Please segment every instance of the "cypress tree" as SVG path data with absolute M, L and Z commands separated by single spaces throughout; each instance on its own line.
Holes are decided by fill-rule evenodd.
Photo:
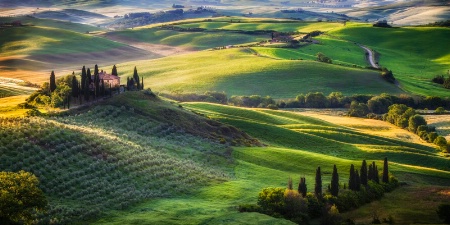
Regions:
M 92 77 L 91 72 L 89 67 L 87 70 L 85 85 L 86 90 L 90 91 L 90 85 L 92 82 Z
M 298 192 L 302 194 L 303 197 L 306 197 L 307 191 L 306 180 L 303 176 L 302 178 L 301 176 L 298 188 Z
M 379 180 L 379 175 L 377 166 L 375 164 L 374 175 L 374 181 L 377 183 L 381 182 Z
M 373 173 L 373 168 L 372 164 L 369 164 L 368 175 L 368 181 L 371 180 L 373 181 L 374 180 Z
M 317 198 L 321 197 L 322 195 L 322 186 L 321 171 L 320 166 L 316 169 L 315 186 L 315 194 Z
M 336 165 L 334 165 L 333 170 L 331 182 L 330 188 L 330 192 L 332 195 L 337 197 L 339 192 L 339 178 Z
M 388 166 L 388 164 L 387 157 L 385 157 L 384 162 L 383 173 L 382 182 L 387 183 L 389 183 Z
M 89 85 L 90 87 L 90 83 L 88 78 L 85 79 L 84 90 L 84 96 L 86 101 L 89 101 L 90 90 Z M 90 76 L 90 71 L 88 68 L 87 73 L 87 77 Z
M 73 75 L 72 80 L 72 95 L 74 98 L 78 97 L 79 91 L 78 89 L 79 85 L 77 79 L 75 75 Z
M 81 89 L 84 93 L 85 89 L 85 85 L 87 77 L 86 69 L 85 66 L 83 66 L 81 76 Z
M 144 88 L 144 84 L 143 77 L 140 79 L 142 79 L 141 84 L 141 90 L 145 89 Z
M 356 180 L 355 175 L 355 171 L 354 166 L 352 163 L 350 169 L 349 185 L 349 187 L 350 190 L 355 190 L 356 188 L 355 182 Z
M 361 183 L 359 174 L 358 170 L 355 170 L 355 177 L 354 175 L 355 179 L 355 191 L 359 191 L 360 189 L 360 187 Z
M 367 164 L 365 160 L 363 160 L 360 171 L 360 176 L 361 184 L 365 186 L 367 185 L 368 181 L 368 177 Z
M 140 80 L 137 70 L 136 66 L 135 66 L 133 75 L 134 83 L 136 83 L 137 87 L 137 91 L 138 90 L 142 89 L 140 87 Z
M 105 86 L 104 79 L 102 79 L 101 82 L 101 91 L 103 97 L 105 94 Z
M 286 187 L 290 190 L 293 190 L 293 184 L 292 179 L 293 178 L 289 177 L 288 182 L 288 187 Z
M 50 86 L 49 84 L 50 88 L 50 92 L 53 92 L 56 88 L 56 79 L 54 71 L 52 71 L 50 77 Z
M 100 83 L 99 72 L 97 64 L 96 63 L 94 70 L 94 79 L 95 93 L 95 97 L 98 97 L 100 92 Z
M 112 71 L 111 75 L 118 76 L 116 65 L 113 65 Z

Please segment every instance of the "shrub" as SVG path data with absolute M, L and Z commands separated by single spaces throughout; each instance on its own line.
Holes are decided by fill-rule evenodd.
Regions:
M 239 212 L 261 212 L 261 207 L 259 205 L 253 204 L 242 204 L 244 205 L 239 205 L 238 208 Z
M 437 109 L 436 107 L 435 113 L 438 114 L 442 114 L 446 113 L 446 110 L 442 107 L 438 107 Z
M 284 197 L 284 193 L 285 189 L 283 188 L 264 188 L 259 194 L 257 203 L 265 212 L 272 213 L 282 213 L 285 207 Z

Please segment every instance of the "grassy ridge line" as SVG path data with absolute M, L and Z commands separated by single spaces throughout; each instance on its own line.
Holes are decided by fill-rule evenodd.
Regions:
M 370 47 L 381 54 L 379 64 L 392 70 L 396 78 L 400 80 L 401 85 L 408 91 L 422 95 L 449 96 L 449 92 L 431 82 L 431 78 L 438 74 L 445 74 L 450 64 L 450 54 L 445 45 L 450 34 L 450 30 L 446 28 L 407 27 L 394 29 L 374 28 L 368 24 L 348 23 L 346 27 L 334 29 L 329 34 L 348 40 L 364 44 Z M 358 35 L 362 33 L 366 35 Z
M 311 61 L 274 60 L 266 57 L 259 57 L 254 55 L 251 50 L 243 49 L 229 49 L 216 51 L 206 51 L 154 60 L 150 61 L 137 61 L 120 64 L 118 66 L 122 72 L 123 78 L 132 76 L 134 66 L 138 65 L 139 75 L 144 77 L 145 86 L 150 87 L 154 90 L 168 92 L 182 90 L 190 92 L 223 91 L 230 95 L 251 95 L 256 94 L 264 96 L 270 95 L 274 98 L 292 98 L 301 93 L 314 92 L 319 91 L 328 94 L 335 91 L 339 91 L 346 95 L 359 94 L 377 94 L 386 93 L 399 94 L 403 92 L 394 85 L 388 83 L 382 79 L 378 72 L 354 68 L 344 67 Z
M 342 138 L 342 133 L 332 132 L 327 132 L 326 128 L 322 128 L 314 132 L 306 131 L 293 130 L 280 127 L 275 123 L 262 123 L 263 119 L 257 122 L 227 117 L 218 117 L 217 119 L 221 121 L 235 126 L 270 145 L 280 147 L 285 147 L 297 149 L 329 155 L 353 160 L 372 159 L 388 157 L 391 161 L 403 164 L 414 165 L 433 168 L 441 170 L 450 171 L 448 164 L 449 160 L 438 156 L 436 150 L 427 146 L 418 145 L 387 138 L 381 138 L 361 133 L 357 133 L 357 139 L 351 138 Z M 209 107 L 204 103 L 197 104 L 191 103 L 184 106 L 195 110 L 205 108 L 209 110 L 225 111 L 216 108 L 231 108 L 227 106 L 214 105 L 214 107 Z M 241 109 L 234 107 L 228 112 L 233 112 L 237 115 L 246 114 L 248 109 Z M 377 146 L 376 150 L 370 146 Z M 265 116 L 261 112 L 259 116 Z M 357 132 L 351 131 L 353 135 Z

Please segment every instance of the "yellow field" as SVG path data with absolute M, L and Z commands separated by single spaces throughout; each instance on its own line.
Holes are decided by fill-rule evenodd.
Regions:
M 22 95 L 18 96 L 15 96 L 3 98 L 0 98 L 0 117 L 6 117 L 23 116 L 29 110 L 27 109 L 19 109 L 18 110 L 17 105 L 21 103 L 24 103 L 28 95 Z
M 429 125 L 436 127 L 438 134 L 443 136 L 448 140 L 446 141 L 450 141 L 450 115 L 426 115 L 424 117 Z
M 360 132 L 372 135 L 393 138 L 403 141 L 425 145 L 431 146 L 435 146 L 422 140 L 416 135 L 406 130 L 384 121 L 379 120 L 350 117 L 344 116 L 344 112 L 335 111 L 315 110 L 302 110 L 297 113 L 303 115 L 313 117 L 319 119 L 332 123 L 354 129 Z M 447 120 L 448 124 L 449 132 L 449 138 L 450 134 L 450 115 Z

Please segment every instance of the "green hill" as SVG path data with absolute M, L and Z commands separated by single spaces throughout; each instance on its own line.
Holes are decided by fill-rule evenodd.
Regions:
M 390 159 L 392 172 L 413 187 L 420 185 L 442 187 L 450 176 L 448 159 L 438 156 L 434 148 L 366 134 L 357 130 L 289 112 L 265 110 L 255 110 L 203 103 L 176 104 L 163 101 L 144 92 L 128 92 L 90 106 L 49 117 L 1 118 L 0 139 L 0 171 L 26 170 L 35 173 L 41 181 L 41 187 L 49 198 L 51 206 L 47 216 L 41 217 L 64 223 L 92 223 L 94 218 L 101 218 L 95 224 L 197 224 L 201 223 L 220 224 L 260 223 L 265 224 L 289 224 L 291 222 L 256 213 L 238 213 L 235 207 L 240 204 L 255 202 L 257 194 L 262 188 L 270 186 L 284 187 L 288 177 L 306 176 L 309 189 L 312 190 L 314 170 L 319 165 L 324 168 L 324 183 L 329 182 L 332 165 L 337 164 L 342 182 L 346 182 L 350 163 L 359 165 L 362 159 L 378 161 L 386 156 Z M 431 206 L 426 209 L 407 211 L 394 217 L 399 223 L 418 222 L 438 222 L 437 217 L 419 218 L 424 213 L 434 213 L 434 207 L 447 198 L 434 202 L 418 197 Z M 401 205 L 411 201 L 412 196 L 400 200 L 396 204 Z M 410 193 L 409 189 L 399 188 L 400 195 Z M 259 148 L 261 140 L 267 146 Z M 246 132 L 259 140 L 255 140 L 242 131 Z M 215 119 L 210 120 L 198 114 Z M 236 147 L 245 145 L 254 147 Z M 226 125 L 216 120 L 233 125 Z
M 287 177 L 293 177 L 295 181 L 300 175 L 305 176 L 308 184 L 308 190 L 312 190 L 315 168 L 320 165 L 324 171 L 323 179 L 325 183 L 330 181 L 332 165 L 336 164 L 340 173 L 341 182 L 347 182 L 349 166 L 352 163 L 359 166 L 361 159 L 374 160 L 380 163 L 379 158 L 387 155 L 391 162 L 390 168 L 401 181 L 408 180 L 409 187 L 399 189 L 388 197 L 398 200 L 394 202 L 387 200 L 377 207 L 383 216 L 390 212 L 383 208 L 397 208 L 396 212 L 390 211 L 398 223 L 424 222 L 439 221 L 433 208 L 443 201 L 425 200 L 426 197 L 414 195 L 419 189 L 428 188 L 431 183 L 433 188 L 447 188 L 446 180 L 450 178 L 450 170 L 447 159 L 438 157 L 435 149 L 420 145 L 363 134 L 355 130 L 297 114 L 267 110 L 254 110 L 204 103 L 187 103 L 183 106 L 223 122 L 232 124 L 270 145 L 268 147 L 234 148 L 233 156 L 236 161 L 234 168 L 235 179 L 219 184 L 199 189 L 191 195 L 149 201 L 127 211 L 115 213 L 112 217 L 99 220 L 96 224 L 126 224 L 143 223 L 160 224 L 164 223 L 179 224 L 189 223 L 228 224 L 287 224 L 285 220 L 267 220 L 265 215 L 250 213 L 238 213 L 234 207 L 240 204 L 255 203 L 258 192 L 265 187 L 286 187 Z M 357 210 L 348 214 L 355 218 L 373 218 L 369 207 L 368 212 Z M 414 205 L 419 201 L 424 204 L 430 204 L 430 210 Z M 323 137 L 331 132 L 335 132 L 331 136 Z
M 374 50 L 380 54 L 379 60 L 379 64 L 393 71 L 395 77 L 400 81 L 400 85 L 407 91 L 418 94 L 428 96 L 449 96 L 449 92 L 445 89 L 431 82 L 432 78 L 437 75 L 446 74 L 450 63 L 450 53 L 446 45 L 450 32 L 449 28 L 408 27 L 390 29 L 380 28 L 374 28 L 369 24 L 351 23 L 342 28 L 331 30 L 329 34 L 335 36 L 351 41 L 360 43 L 369 46 Z
M 147 199 L 169 197 L 189 193 L 199 187 L 228 180 L 233 176 L 229 166 L 234 165 L 230 147 L 224 143 L 235 145 L 259 145 L 258 142 L 235 128 L 206 119 L 169 103 L 143 93 L 133 93 L 129 92 L 91 108 L 78 109 L 65 115 L 46 118 L 1 118 L 0 139 L 0 171 L 29 171 L 38 176 L 41 182 L 41 187 L 49 198 L 51 207 L 46 218 L 63 223 L 82 222 L 112 210 L 121 210 Z
M 320 91 L 328 94 L 335 91 L 339 91 L 347 95 L 358 94 L 374 94 L 387 93 L 398 94 L 403 92 L 392 84 L 388 83 L 381 78 L 378 72 L 362 69 L 333 65 L 307 60 L 280 60 L 256 55 L 259 49 L 238 48 L 226 50 L 207 51 L 147 61 L 140 61 L 124 63 L 118 66 L 123 78 L 132 76 L 132 71 L 136 65 L 140 76 L 143 76 L 145 85 L 157 91 L 182 91 L 186 92 L 223 91 L 230 95 L 269 95 L 275 98 L 292 98 L 301 93 Z

